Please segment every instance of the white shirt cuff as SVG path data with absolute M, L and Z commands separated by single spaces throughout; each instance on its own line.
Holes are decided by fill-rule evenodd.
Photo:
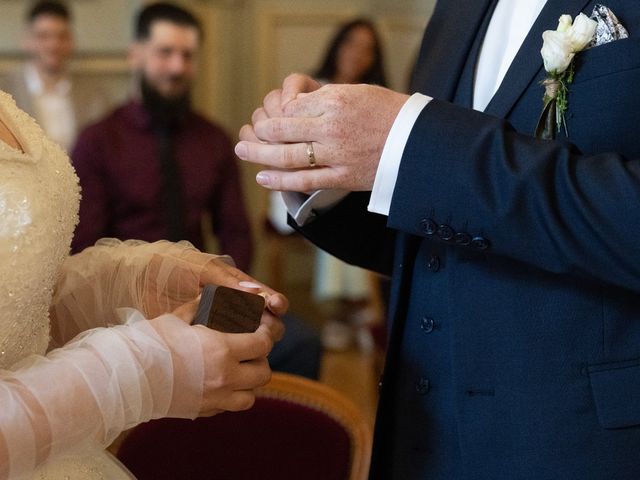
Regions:
M 310 195 L 297 192 L 282 192 L 282 197 L 289 213 L 299 226 L 302 226 L 314 217 L 330 209 L 347 196 L 351 192 L 343 190 L 319 190 Z
M 388 216 L 390 209 L 393 194 L 403 153 L 409 136 L 418 117 L 424 108 L 433 98 L 415 92 L 406 102 L 401 109 L 392 126 L 383 150 L 377 171 L 368 208 L 370 212 L 376 213 Z

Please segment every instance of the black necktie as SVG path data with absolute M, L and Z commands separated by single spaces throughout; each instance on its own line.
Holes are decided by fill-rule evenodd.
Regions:
M 161 198 L 167 224 L 167 239 L 171 241 L 177 241 L 185 239 L 186 234 L 183 220 L 185 215 L 184 206 L 183 187 L 181 179 L 180 170 L 175 157 L 174 138 L 175 140 L 175 127 L 172 125 L 164 125 L 156 129 L 158 142 L 158 148 L 161 171 L 163 181 L 162 186 Z

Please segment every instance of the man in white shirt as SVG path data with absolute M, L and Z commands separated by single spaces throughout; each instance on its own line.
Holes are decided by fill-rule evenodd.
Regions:
M 69 69 L 70 61 L 74 51 L 74 43 L 71 13 L 63 3 L 48 0 L 38 2 L 28 11 L 25 49 L 31 58 L 19 69 L 0 82 L 0 88 L 13 95 L 17 105 L 35 118 L 47 134 L 51 138 L 68 151 L 72 148 L 78 130 L 105 112 L 108 107 L 108 102 L 106 97 L 95 84 L 88 84 L 86 79 L 74 78 Z
M 640 244 L 635 240 L 640 233 L 640 127 L 640 41 L 640 5 L 630 0 L 610 0 L 605 9 L 589 0 L 439 1 L 425 35 L 410 97 L 378 87 L 335 85 L 321 87 L 305 76 L 288 77 L 282 90 L 272 92 L 254 114 L 253 125 L 243 127 L 236 153 L 242 158 L 268 167 L 257 175 L 258 183 L 270 189 L 303 192 L 286 194 L 293 225 L 321 247 L 354 264 L 393 275 L 390 317 L 393 321 L 379 407 L 371 473 L 373 478 L 414 479 L 637 479 L 640 468 L 640 326 Z M 615 28 L 618 19 L 629 31 L 629 38 L 591 48 L 575 54 L 573 83 L 568 84 L 567 128 L 553 142 L 533 137 L 543 106 L 542 31 L 556 29 L 560 15 L 591 14 L 597 5 L 602 13 L 597 32 Z

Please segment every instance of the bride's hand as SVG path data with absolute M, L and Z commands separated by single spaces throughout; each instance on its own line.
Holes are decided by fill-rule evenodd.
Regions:
M 285 314 L 288 308 L 288 301 L 286 297 L 233 266 L 230 257 L 209 254 L 201 252 L 190 246 L 186 248 L 181 242 L 160 253 L 154 253 L 146 269 L 145 276 L 145 294 L 144 311 L 150 317 L 154 317 L 172 310 L 198 296 L 202 287 L 207 284 L 213 284 L 242 290 L 252 293 L 259 293 L 265 296 L 267 309 L 277 316 L 281 316 Z M 170 308 L 167 310 L 167 301 Z
M 255 403 L 255 389 L 268 383 L 271 378 L 271 370 L 267 361 L 267 357 L 273 346 L 272 334 L 268 326 L 262 324 L 255 333 L 233 334 L 222 333 L 199 326 L 205 363 L 205 374 L 202 407 L 200 413 L 204 416 L 212 415 L 223 411 L 236 411 L 248 409 Z
M 213 255 L 200 252 L 187 242 L 172 243 L 167 241 L 148 243 L 133 240 L 124 242 L 114 239 L 103 239 L 94 246 L 68 258 L 64 264 L 52 303 L 51 312 L 53 346 L 62 346 L 79 333 L 94 327 L 123 323 L 117 311 L 124 306 L 141 311 L 145 318 L 153 318 L 172 312 L 186 303 L 195 301 L 199 296 L 204 284 L 216 284 L 255 293 L 264 294 L 268 311 L 277 316 L 283 315 L 288 307 L 287 298 L 234 267 L 229 257 Z M 271 330 L 276 340 L 281 334 L 282 326 L 272 325 Z
M 203 286 L 210 283 L 242 290 L 252 293 L 264 294 L 266 302 L 266 306 L 275 316 L 281 316 L 285 314 L 288 309 L 289 304 L 288 300 L 285 296 L 253 278 L 247 274 L 223 261 L 220 257 L 210 259 L 205 265 L 205 268 L 200 277 L 200 285 Z M 212 258 L 211 255 L 200 253 L 200 255 L 207 255 Z
M 261 324 L 256 332 L 247 334 L 232 334 L 215 331 L 202 326 L 197 326 L 197 334 L 200 340 L 204 362 L 204 377 L 202 393 L 202 405 L 199 415 L 208 416 L 225 411 L 236 411 L 250 408 L 255 400 L 254 389 L 267 383 L 271 377 L 271 371 L 266 357 L 276 341 L 280 340 L 285 332 L 282 320 L 266 310 L 262 314 Z M 172 313 L 188 325 L 192 324 L 198 305 L 199 299 L 179 307 Z M 243 284 L 244 289 L 252 293 L 257 293 L 260 285 L 247 282 Z M 188 370 L 189 364 L 183 364 L 184 368 Z
M 274 343 L 282 339 L 285 329 L 284 325 L 281 319 L 270 312 L 265 310 L 262 315 L 261 321 L 261 325 L 266 327 Z M 199 298 L 197 300 L 186 303 L 175 309 L 172 313 L 189 325 L 191 325 L 198 308 Z M 252 293 L 256 293 L 253 288 L 248 285 L 244 285 L 244 288 Z
M 200 325 L 190 326 L 183 324 L 192 317 L 195 311 L 193 303 L 179 308 L 175 313 L 180 315 L 180 321 L 173 315 L 164 315 L 149 322 L 161 337 L 171 352 L 173 368 L 173 394 L 167 416 L 189 417 L 194 405 L 199 405 L 198 415 L 205 416 L 213 415 L 222 411 L 238 411 L 250 408 L 255 400 L 254 389 L 266 384 L 271 379 L 271 371 L 266 358 L 274 344 L 272 327 L 266 321 L 253 333 L 232 334 L 219 332 Z M 266 312 L 263 317 L 277 320 L 270 313 Z M 195 348 L 201 349 L 201 356 L 196 353 Z
M 184 304 L 176 308 L 172 313 L 179 318 L 188 325 L 192 323 L 198 307 L 199 301 L 199 296 L 198 299 Z

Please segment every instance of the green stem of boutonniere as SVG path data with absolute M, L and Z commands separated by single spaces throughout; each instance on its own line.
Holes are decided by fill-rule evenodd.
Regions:
M 572 60 L 566 71 L 560 76 L 559 80 L 560 86 L 558 90 L 556 114 L 557 118 L 557 131 L 560 132 L 562 127 L 564 128 L 565 134 L 568 138 L 568 132 L 566 122 L 565 114 L 568 109 L 568 86 L 573 82 L 574 72 L 574 63 Z
M 566 137 L 568 134 L 565 115 L 568 108 L 568 86 L 573 80 L 574 70 L 572 61 L 567 70 L 560 74 L 551 74 L 541 83 L 545 88 L 545 93 L 543 99 L 543 109 L 536 128 L 535 134 L 537 138 L 548 139 L 555 139 L 557 133 L 564 129 Z

